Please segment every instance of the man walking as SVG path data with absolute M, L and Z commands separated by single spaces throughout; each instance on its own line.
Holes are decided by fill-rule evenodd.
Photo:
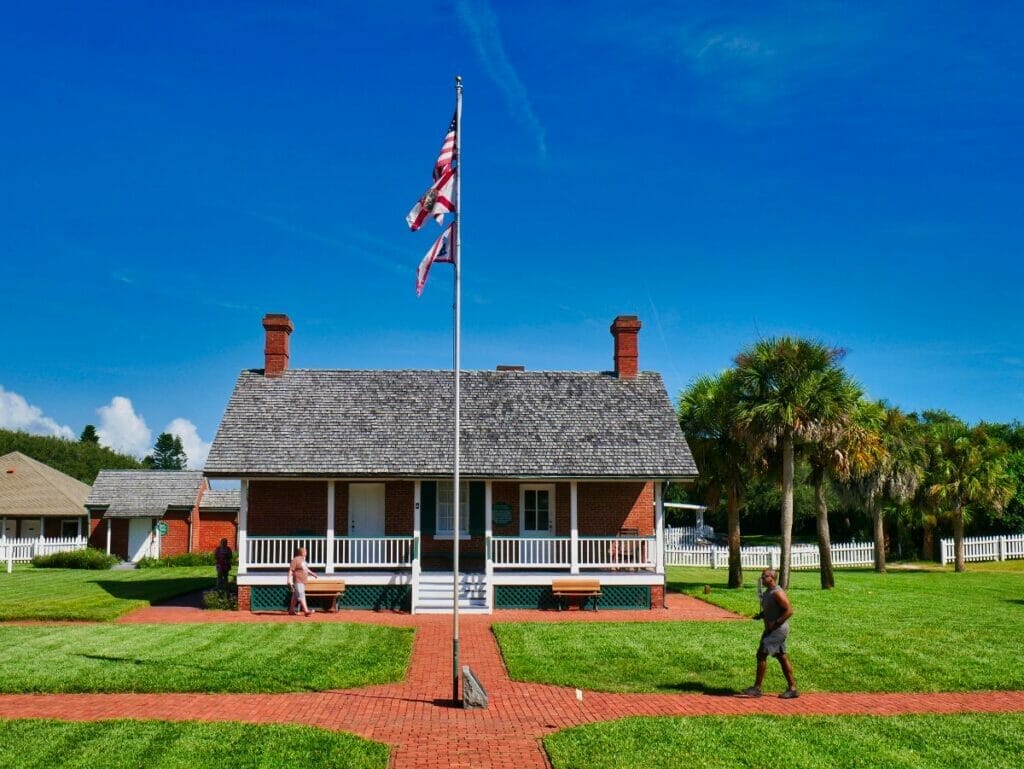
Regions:
M 291 562 L 288 577 L 288 584 L 292 591 L 288 614 L 295 615 L 297 607 L 301 607 L 305 616 L 313 615 L 313 611 L 308 608 L 305 591 L 306 582 L 310 578 L 317 579 L 316 574 L 310 570 L 305 560 L 307 551 L 305 547 L 301 547 L 296 550 L 295 556 Z
M 771 569 L 765 569 L 762 573 L 760 581 L 765 590 L 761 597 L 761 611 L 754 619 L 763 619 L 764 627 L 757 653 L 756 677 L 754 686 L 748 688 L 742 693 L 749 697 L 762 697 L 761 688 L 766 671 L 768 656 L 777 657 L 789 688 L 778 696 L 784 699 L 793 699 L 799 696 L 795 682 L 792 665 L 787 656 L 786 640 L 789 632 L 788 620 L 793 614 L 793 609 L 784 591 L 777 585 L 775 572 Z

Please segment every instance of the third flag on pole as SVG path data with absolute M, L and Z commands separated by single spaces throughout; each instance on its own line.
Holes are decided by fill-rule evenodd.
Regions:
M 417 296 L 421 296 L 431 265 L 436 262 L 444 262 L 453 263 L 455 259 L 452 235 L 454 222 L 444 230 L 434 243 L 421 262 L 418 268 L 416 290 Z

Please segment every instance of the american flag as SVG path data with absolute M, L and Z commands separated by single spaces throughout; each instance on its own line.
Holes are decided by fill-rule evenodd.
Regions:
M 436 181 L 452 166 L 455 150 L 456 115 L 454 115 L 445 137 L 438 157 L 433 170 L 433 179 Z
M 418 268 L 416 290 L 417 296 L 421 296 L 431 265 L 436 262 L 454 262 L 454 245 L 451 238 L 454 224 L 453 222 L 444 230 L 434 243 L 421 262 Z

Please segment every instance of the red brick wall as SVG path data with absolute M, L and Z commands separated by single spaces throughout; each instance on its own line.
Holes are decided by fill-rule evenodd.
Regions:
M 195 539 L 195 551 L 200 552 L 209 552 L 214 550 L 219 546 L 221 538 L 227 538 L 232 551 L 237 550 L 237 516 L 236 512 L 212 511 L 204 511 L 201 521 L 201 526 L 198 536 L 194 535 Z
M 412 535 L 415 498 L 415 489 L 413 481 L 392 481 L 385 484 L 385 534 L 391 536 L 407 536 Z
M 238 591 L 237 598 L 238 602 L 237 607 L 239 611 L 251 611 L 251 587 L 247 585 L 238 586 Z
M 520 531 L 519 483 L 513 482 L 493 482 L 492 487 L 492 503 L 504 503 L 510 505 L 512 509 L 512 520 L 509 524 L 501 526 L 493 524 L 493 532 L 495 536 L 518 536 Z
M 189 526 L 188 521 L 189 513 L 184 511 L 167 512 L 161 520 L 167 524 L 168 530 L 167 534 L 161 537 L 160 548 L 161 557 L 178 555 L 189 552 Z
M 118 556 L 123 559 L 127 559 L 128 555 L 129 519 L 112 519 L 111 542 L 111 553 Z M 104 530 L 104 550 L 106 546 L 106 533 Z M 101 530 L 105 529 L 106 525 L 105 523 Z
M 99 513 L 93 513 L 90 522 L 90 530 L 88 534 L 88 543 L 90 547 L 100 549 L 105 551 L 106 545 L 106 521 L 99 517 Z
M 651 585 L 651 608 L 656 609 L 665 608 L 665 589 L 663 585 Z
M 578 489 L 580 535 L 589 536 L 616 536 L 622 528 L 637 528 L 639 536 L 650 536 L 654 535 L 653 483 L 633 482 L 580 482 Z
M 327 512 L 327 481 L 253 481 L 249 484 L 248 507 L 248 533 L 254 535 L 290 535 L 302 532 L 311 532 L 321 536 L 326 534 Z M 343 510 L 347 510 L 347 484 L 336 484 L 336 512 L 339 506 L 338 492 L 342 492 Z M 336 531 L 347 531 L 347 516 L 341 530 L 336 519 Z

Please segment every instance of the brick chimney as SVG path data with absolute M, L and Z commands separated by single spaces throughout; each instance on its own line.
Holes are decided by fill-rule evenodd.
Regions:
M 289 357 L 289 338 L 294 327 L 287 315 L 267 313 L 262 322 L 266 332 L 265 341 L 265 377 L 279 377 L 288 369 Z
M 614 370 L 619 379 L 636 379 L 638 371 L 638 333 L 642 324 L 635 315 L 621 315 L 616 317 L 611 326 L 610 331 L 614 338 Z

